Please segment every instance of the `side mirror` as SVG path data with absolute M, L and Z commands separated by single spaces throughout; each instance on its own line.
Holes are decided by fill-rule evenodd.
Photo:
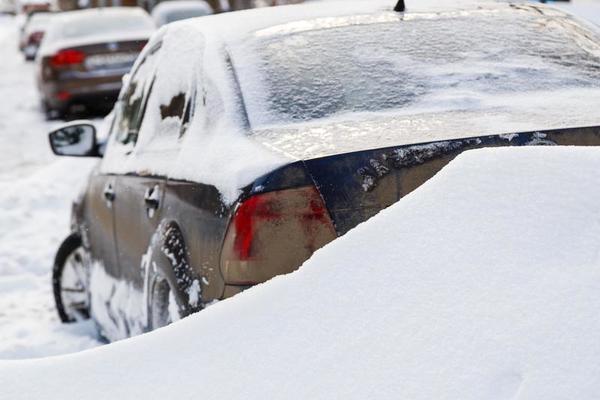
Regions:
M 78 121 L 63 126 L 49 134 L 50 143 L 52 150 L 56 155 L 63 156 L 88 157 L 102 157 L 98 150 L 96 135 L 96 129 L 92 122 L 86 121 Z

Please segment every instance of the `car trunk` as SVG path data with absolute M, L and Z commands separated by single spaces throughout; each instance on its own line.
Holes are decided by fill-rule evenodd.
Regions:
M 586 127 L 544 131 L 483 136 L 405 145 L 353 152 L 305 160 L 304 165 L 319 191 L 333 221 L 338 235 L 343 235 L 357 225 L 373 216 L 383 209 L 391 205 L 420 186 L 433 176 L 460 153 L 467 150 L 485 147 L 540 145 L 600 145 L 600 127 Z
M 414 143 L 321 156 L 293 162 L 259 178 L 246 188 L 232 209 L 231 219 L 223 243 L 221 254 L 221 272 L 230 294 L 278 275 L 293 272 L 317 250 L 399 200 L 426 182 L 463 151 L 487 147 L 562 145 L 600 146 L 600 126 L 498 134 Z
M 82 45 L 70 48 L 68 50 L 83 53 L 83 61 L 79 63 L 74 63 L 69 68 L 61 69 L 63 74 L 82 73 L 92 73 L 96 72 L 109 73 L 115 71 L 129 70 L 146 42 L 145 40 L 136 40 L 132 41 L 121 41 Z

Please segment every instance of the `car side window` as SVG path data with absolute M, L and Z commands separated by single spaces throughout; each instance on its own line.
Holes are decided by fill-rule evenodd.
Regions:
M 186 43 L 190 49 L 172 48 L 170 43 L 166 43 L 162 51 L 170 56 L 161 57 L 156 66 L 155 79 L 152 83 L 151 92 L 148 96 L 144 123 L 140 130 L 139 139 L 136 149 L 137 154 L 161 152 L 166 151 L 178 151 L 185 135 L 194 120 L 198 107 L 196 97 L 202 82 L 202 61 L 204 45 L 202 38 L 194 38 L 198 41 Z
M 183 42 L 170 39 L 176 38 L 167 30 L 161 41 L 160 49 L 154 53 L 146 52 L 145 59 L 137 64 L 126 87 L 122 92 L 115 110 L 115 121 L 103 163 L 103 170 L 117 173 L 154 170 L 177 160 L 177 154 L 194 126 L 194 135 L 201 134 L 205 127 L 205 112 L 201 95 L 195 92 L 202 93 L 204 42 L 203 36 L 197 35 Z
M 116 115 L 112 134 L 115 134 L 115 144 L 126 146 L 133 148 L 136 144 L 150 94 L 151 94 L 155 79 L 156 52 L 159 46 L 155 46 L 138 65 L 135 71 L 134 71 L 115 108 Z
M 160 104 L 160 111 L 161 121 L 164 122 L 168 119 L 173 119 L 175 126 L 173 133 L 177 132 L 178 139 L 179 138 L 183 137 L 193 116 L 195 108 L 195 96 L 196 90 L 195 85 L 191 85 L 189 92 L 190 93 L 180 92 L 174 95 L 167 104 Z

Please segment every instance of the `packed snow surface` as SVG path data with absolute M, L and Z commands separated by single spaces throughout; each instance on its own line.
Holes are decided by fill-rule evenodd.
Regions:
M 91 322 L 66 326 L 60 323 L 53 302 L 50 274 L 55 253 L 61 241 L 69 234 L 70 208 L 71 202 L 80 190 L 94 161 L 75 159 L 58 159 L 51 154 L 46 133 L 61 122 L 48 123 L 44 119 L 35 87 L 33 65 L 26 63 L 17 49 L 17 25 L 14 18 L 0 16 L 0 98 L 4 99 L 0 112 L 0 142 L 2 146 L 0 163 L 0 359 L 12 359 L 40 357 L 77 351 L 99 345 L 96 329 Z M 5 399 L 0 389 L 0 398 Z
M 599 221 L 600 151 L 596 148 L 491 148 L 464 153 L 418 190 L 318 252 L 295 273 L 275 279 L 161 330 L 77 354 L 37 360 L 0 362 L 0 389 L 4 398 L 89 399 L 123 398 L 288 399 L 490 399 L 592 399 L 600 397 L 600 344 L 598 340 L 600 297 Z

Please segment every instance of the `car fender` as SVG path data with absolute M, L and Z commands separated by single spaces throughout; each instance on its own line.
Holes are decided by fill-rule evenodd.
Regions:
M 152 237 L 147 251 L 142 258 L 141 263 L 142 273 L 144 277 L 144 298 L 147 306 L 151 305 L 151 288 L 154 280 L 158 278 L 166 279 L 175 297 L 180 316 L 185 317 L 202 309 L 201 287 L 199 278 L 195 276 L 189 261 L 189 255 L 185 244 L 185 240 L 177 221 L 162 221 Z

